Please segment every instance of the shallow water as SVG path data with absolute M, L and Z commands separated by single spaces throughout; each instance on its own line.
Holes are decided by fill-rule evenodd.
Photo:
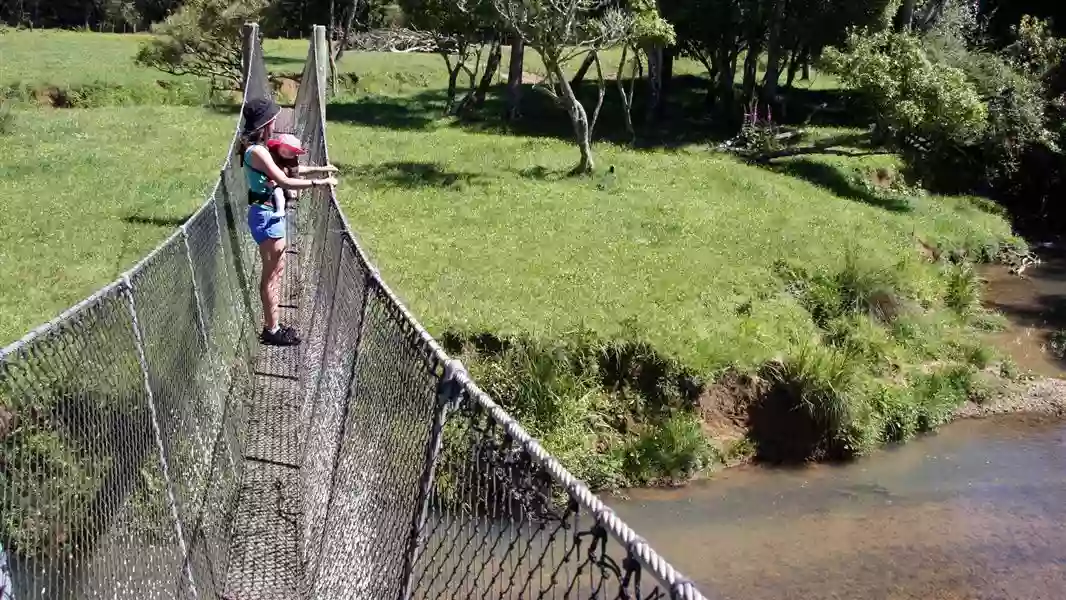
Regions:
M 787 471 L 750 467 L 729 470 L 708 481 L 677 490 L 636 490 L 627 501 L 614 503 L 619 514 L 680 570 L 695 580 L 708 597 L 743 599 L 904 599 L 1002 599 L 1066 598 L 1066 423 L 1037 417 L 1015 415 L 979 421 L 962 421 L 929 436 L 845 466 L 819 466 Z
M 1002 313 L 1008 318 L 1010 325 L 1006 330 L 992 336 L 993 343 L 1008 352 L 1021 369 L 1046 377 L 1066 377 L 1066 362 L 1053 356 L 1048 347 L 1049 337 L 1057 330 L 1066 329 L 1066 253 L 1061 250 L 1045 252 L 1042 263 L 1026 269 L 1021 276 L 1010 274 L 1008 267 L 997 265 L 982 268 L 980 274 L 986 282 L 984 293 L 985 305 Z

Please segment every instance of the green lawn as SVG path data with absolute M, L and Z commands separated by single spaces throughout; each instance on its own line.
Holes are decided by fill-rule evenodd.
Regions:
M 172 232 L 177 225 L 203 202 L 208 187 L 224 161 L 224 152 L 233 135 L 234 118 L 201 109 L 178 107 L 140 107 L 119 109 L 15 111 L 12 132 L 0 138 L 10 151 L 0 154 L 0 194 L 5 199 L 0 232 L 0 344 L 10 342 L 117 277 Z
M 696 148 L 673 152 L 635 152 L 606 144 L 597 145 L 600 164 L 615 166 L 618 177 L 583 179 L 527 176 L 541 167 L 553 173 L 566 170 L 576 159 L 576 150 L 566 142 L 465 132 L 446 127 L 410 132 L 330 121 L 331 154 L 346 168 L 339 193 L 344 209 L 385 275 L 436 334 L 447 330 L 536 333 L 548 337 L 586 326 L 611 337 L 634 325 L 665 351 L 704 371 L 737 362 L 750 366 L 781 353 L 794 339 L 812 334 L 811 319 L 790 296 L 782 293 L 770 267 L 781 257 L 819 268 L 839 266 L 850 247 L 882 264 L 917 257 L 915 237 L 949 248 L 979 247 L 1009 236 L 1008 226 L 959 199 L 913 198 L 908 212 L 896 212 L 836 195 L 809 181 L 748 165 Z M 845 167 L 878 161 L 865 159 L 832 161 Z M 738 317 L 737 307 L 753 301 L 752 314 Z

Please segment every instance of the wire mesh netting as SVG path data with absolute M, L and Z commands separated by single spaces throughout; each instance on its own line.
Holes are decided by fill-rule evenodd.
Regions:
M 330 189 L 309 190 L 289 206 L 284 276 L 280 286 L 281 317 L 304 334 L 302 346 L 283 348 L 258 345 L 260 253 L 246 231 L 247 188 L 237 154 L 236 133 L 215 187 L 201 208 L 172 236 L 121 278 L 0 353 L 0 600 L 111 598 L 305 598 L 702 598 L 699 592 L 537 444 L 448 357 L 384 283 L 359 245 Z M 293 132 L 305 143 L 304 165 L 328 164 L 325 117 L 328 71 L 324 28 L 316 27 L 295 105 L 282 110 L 275 132 Z M 245 28 L 245 99 L 272 95 L 256 26 Z

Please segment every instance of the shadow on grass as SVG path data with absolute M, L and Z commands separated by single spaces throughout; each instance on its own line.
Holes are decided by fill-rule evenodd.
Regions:
M 638 80 L 635 87 L 635 99 L 631 113 L 637 132 L 635 147 L 653 149 L 724 140 L 734 132 L 740 115 L 718 116 L 707 101 L 707 80 L 694 76 L 678 76 L 673 79 L 660 116 L 651 124 L 645 119 L 647 93 L 645 80 Z M 521 108 L 522 118 L 512 122 L 505 122 L 505 88 L 500 84 L 491 88 L 481 108 L 454 121 L 453 126 L 469 131 L 571 140 L 573 134 L 571 124 L 564 111 L 549 97 L 526 84 Z M 415 131 L 430 129 L 443 117 L 447 93 L 443 90 L 435 89 L 404 97 L 374 96 L 330 103 L 327 113 L 328 120 L 368 126 Z M 780 123 L 831 126 L 853 126 L 866 123 L 867 119 L 848 92 L 836 90 L 820 91 L 795 89 L 785 94 L 785 101 L 775 115 Z M 594 134 L 594 140 L 628 144 L 632 142 L 624 127 L 624 110 L 614 81 L 608 81 L 605 97 Z M 598 95 L 597 84 L 586 81 L 575 90 L 591 117 Z
M 383 184 L 410 189 L 429 187 L 448 188 L 461 186 L 475 182 L 481 178 L 480 174 L 447 170 L 437 163 L 401 161 L 380 164 L 354 166 L 338 164 L 342 176 L 352 176 L 369 179 Z
M 161 217 L 145 216 L 133 214 L 122 217 L 122 221 L 129 224 L 173 228 L 179 227 L 192 217 L 193 212 L 183 217 Z
M 893 212 L 910 212 L 914 209 L 904 198 L 892 196 L 875 194 L 848 177 L 839 169 L 827 164 L 805 158 L 795 158 L 785 162 L 775 163 L 767 167 L 775 172 L 799 178 L 821 187 L 842 198 L 861 202 Z
M 515 170 L 516 174 L 526 179 L 541 181 L 558 181 L 566 178 L 570 176 L 569 172 L 565 170 L 552 170 L 539 164 L 535 166 Z
M 305 59 L 285 56 L 275 56 L 267 55 L 263 57 L 265 63 L 268 67 L 273 66 L 296 65 L 304 66 Z

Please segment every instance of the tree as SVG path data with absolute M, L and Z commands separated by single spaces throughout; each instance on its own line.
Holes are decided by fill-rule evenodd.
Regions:
M 564 67 L 570 60 L 627 42 L 632 33 L 633 14 L 613 6 L 604 11 L 602 3 L 595 0 L 490 0 L 503 25 L 522 39 L 525 45 L 533 49 L 539 54 L 546 69 L 546 79 L 537 86 L 567 111 L 573 128 L 575 141 L 580 151 L 580 161 L 570 173 L 582 174 L 591 172 L 595 167 L 591 146 L 591 134 L 598 116 L 600 104 L 593 110 L 591 117 L 579 99 L 565 74 Z M 606 86 L 597 55 L 595 59 L 600 90 L 599 99 L 601 104 Z M 461 7 L 464 0 L 458 0 Z
M 475 103 L 477 75 L 481 68 L 482 48 L 478 41 L 479 34 L 487 30 L 492 32 L 493 16 L 491 5 L 480 0 L 473 0 L 462 6 L 451 0 L 400 0 L 400 5 L 407 17 L 409 26 L 433 38 L 433 46 L 444 61 L 448 72 L 448 83 L 446 112 L 458 112 Z M 467 93 L 462 102 L 456 103 L 459 75 L 464 72 L 468 77 Z M 498 65 L 500 58 L 500 52 L 495 43 L 490 61 Z
M 267 4 L 267 0 L 187 0 L 185 4 L 163 22 L 152 27 L 153 38 L 142 45 L 136 57 L 138 63 L 175 75 L 191 75 L 210 79 L 215 89 L 239 90 L 242 82 L 242 28 L 244 23 L 256 20 Z
M 786 86 L 790 86 L 802 69 L 805 74 L 809 65 L 818 58 L 826 47 L 843 43 L 849 27 L 867 28 L 875 32 L 884 29 L 897 11 L 899 0 L 659 0 L 659 10 L 677 31 L 677 52 L 701 62 L 712 82 L 707 97 L 708 105 L 716 107 L 724 124 L 737 125 L 738 107 L 752 100 L 759 83 L 758 70 L 761 61 L 765 56 L 767 68 L 761 80 L 763 102 L 775 102 L 782 75 L 786 75 Z M 734 96 L 739 63 L 743 56 L 743 94 L 739 100 Z
M 666 71 L 665 49 L 674 45 L 677 40 L 676 33 L 672 25 L 661 17 L 656 0 L 630 0 L 628 6 L 633 16 L 631 29 L 627 37 L 636 53 L 642 50 L 647 58 L 648 70 L 649 96 L 646 115 L 646 120 L 649 124 L 656 119 L 662 104 L 663 85 L 666 78 Z M 632 98 L 630 93 L 626 110 L 630 109 Z M 640 56 L 634 56 L 638 61 Z M 627 114 L 627 120 L 631 119 Z
M 631 142 L 636 139 L 636 132 L 633 125 L 631 112 L 635 89 L 635 82 L 643 75 L 643 67 L 639 51 L 633 47 L 631 67 L 628 90 L 625 85 L 624 74 L 629 55 L 630 45 L 626 44 L 623 48 L 616 74 L 616 82 L 623 105 L 623 111 L 624 123 Z

